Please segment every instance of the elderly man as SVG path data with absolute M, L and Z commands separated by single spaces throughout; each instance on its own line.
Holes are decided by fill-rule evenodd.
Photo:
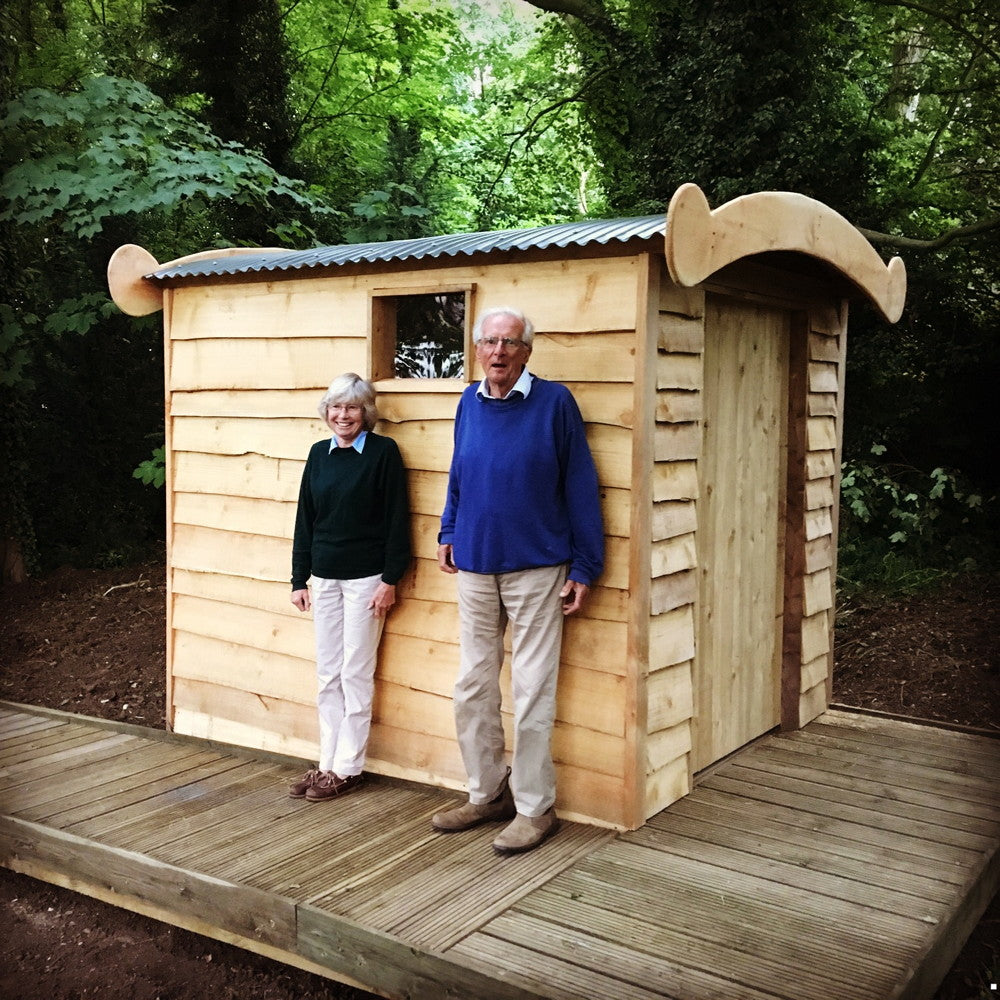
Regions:
M 564 617 L 579 611 L 602 568 L 604 547 L 596 471 L 577 404 L 565 386 L 533 376 L 525 367 L 532 351 L 533 326 L 519 310 L 503 307 L 486 311 L 476 324 L 474 340 L 484 379 L 464 391 L 457 409 L 448 491 L 439 537 L 438 558 L 441 571 L 458 574 L 461 655 L 454 702 L 458 739 L 468 778 L 468 802 L 432 817 L 435 830 L 453 833 L 493 821 L 512 820 L 493 841 L 494 851 L 505 856 L 531 850 L 556 832 L 555 774 L 550 745 L 556 705 L 556 687 Z M 514 735 L 512 767 L 506 765 L 499 678 L 504 654 L 503 637 L 508 620 L 511 626 Z

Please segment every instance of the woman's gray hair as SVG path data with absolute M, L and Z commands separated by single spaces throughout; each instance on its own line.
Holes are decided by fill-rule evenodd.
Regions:
M 354 373 L 345 373 L 334 379 L 318 404 L 318 411 L 322 420 L 326 423 L 328 406 L 353 403 L 361 405 L 363 428 L 367 431 L 373 430 L 379 418 L 376 403 L 376 389 L 371 382 Z
M 488 309 L 479 316 L 474 326 L 473 333 L 473 342 L 478 343 L 482 336 L 483 324 L 491 317 L 499 315 L 509 315 L 521 322 L 523 326 L 522 339 L 525 345 L 531 346 L 533 340 L 534 328 L 530 320 L 519 310 L 513 307 L 501 306 Z

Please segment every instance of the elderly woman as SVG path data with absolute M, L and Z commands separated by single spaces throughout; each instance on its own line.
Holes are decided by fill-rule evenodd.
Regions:
M 292 551 L 291 602 L 302 612 L 313 609 L 316 643 L 320 745 L 319 765 L 290 786 L 289 795 L 316 803 L 348 793 L 362 782 L 371 718 L 377 649 L 386 615 L 396 601 L 396 587 L 410 561 L 409 515 L 404 466 L 396 442 L 372 431 L 378 418 L 373 385 L 352 372 L 336 377 L 318 405 L 319 413 L 334 435 L 312 445 L 301 480 Z

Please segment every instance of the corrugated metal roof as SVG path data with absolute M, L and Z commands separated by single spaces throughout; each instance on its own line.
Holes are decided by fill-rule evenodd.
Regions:
M 632 239 L 647 239 L 665 233 L 666 219 L 664 215 L 611 220 L 588 220 L 527 229 L 517 229 L 430 237 L 374 243 L 349 244 L 298 251 L 249 250 L 244 254 L 230 252 L 225 256 L 198 255 L 199 259 L 180 262 L 158 269 L 145 277 L 156 280 L 301 270 L 342 265 L 350 263 L 432 258 L 552 247 L 583 246 L 594 243 L 625 242 Z

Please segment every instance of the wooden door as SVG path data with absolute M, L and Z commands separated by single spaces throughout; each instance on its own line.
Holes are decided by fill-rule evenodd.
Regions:
M 706 303 L 703 448 L 699 464 L 700 496 L 698 507 L 699 601 L 696 632 L 694 770 L 700 770 L 780 723 L 784 539 L 783 523 L 787 410 L 787 381 L 790 317 L 785 311 L 710 295 Z

